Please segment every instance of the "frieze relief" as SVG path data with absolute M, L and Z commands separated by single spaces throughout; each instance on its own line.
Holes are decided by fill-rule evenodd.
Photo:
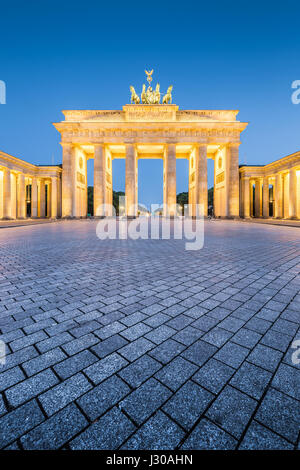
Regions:
M 221 138 L 229 138 L 235 142 L 239 142 L 240 132 L 239 130 L 229 129 L 198 129 L 200 130 L 192 129 L 164 129 L 158 130 L 144 129 L 134 130 L 126 129 L 128 130 L 121 129 L 89 130 L 75 129 L 72 131 L 69 130 L 61 132 L 63 141 L 72 141 L 73 138 L 94 141 L 92 140 L 102 138 L 106 140 L 113 138 L 123 139 L 134 138 L 142 141 L 146 138 L 154 139 L 158 141 L 162 139 L 169 138 L 179 139 L 179 141 L 185 138 L 207 138 L 212 139 Z

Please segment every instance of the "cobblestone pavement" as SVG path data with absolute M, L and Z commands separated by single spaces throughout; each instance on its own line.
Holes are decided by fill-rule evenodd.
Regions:
M 300 233 L 298 228 L 278 227 L 227 221 L 206 223 L 205 246 L 201 251 L 185 251 L 183 240 L 98 240 L 95 235 L 96 221 L 71 221 L 0 230 L 0 338 L 7 346 L 6 365 L 0 365 L 0 448 L 51 449 L 55 448 L 88 449 L 299 449 L 300 397 L 300 364 L 293 364 L 291 344 L 300 337 Z

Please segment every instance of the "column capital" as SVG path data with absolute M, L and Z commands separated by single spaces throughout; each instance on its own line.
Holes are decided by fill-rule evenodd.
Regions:
M 231 147 L 235 148 L 239 148 L 239 147 L 241 143 L 242 142 L 229 142 L 225 145 L 229 148 Z
M 60 145 L 64 148 L 71 148 L 75 146 L 74 143 L 70 142 L 60 142 Z
M 206 143 L 197 142 L 193 144 L 194 148 L 205 147 L 207 148 L 208 144 Z

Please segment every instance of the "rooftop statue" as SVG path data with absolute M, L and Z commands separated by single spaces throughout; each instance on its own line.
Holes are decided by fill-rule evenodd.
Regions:
M 151 85 L 152 79 L 153 69 L 150 71 L 144 70 L 147 76 L 148 86 L 147 91 L 145 86 L 147 85 L 143 84 L 141 95 L 141 99 L 135 91 L 134 87 L 130 85 L 131 97 L 131 103 L 138 104 L 142 103 L 143 104 L 160 104 L 161 95 L 160 90 L 160 85 L 158 82 L 154 91 Z M 174 86 L 169 86 L 167 92 L 163 97 L 163 101 L 162 104 L 172 104 L 172 97 L 171 93 Z

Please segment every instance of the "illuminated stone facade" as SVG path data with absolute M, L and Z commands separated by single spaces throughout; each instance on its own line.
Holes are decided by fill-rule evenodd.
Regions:
M 300 152 L 296 152 L 281 159 L 264 166 L 246 166 L 244 165 L 240 167 L 240 215 L 245 218 L 252 217 L 260 217 L 267 218 L 271 217 L 289 219 L 300 219 Z
M 39 166 L 28 163 L 20 159 L 0 151 L 0 218 L 7 220 L 12 219 L 24 219 L 28 217 L 35 218 L 39 218 L 49 217 L 54 219 L 61 216 L 61 176 L 62 170 L 60 166 Z
M 98 216 L 109 215 L 108 211 L 104 214 L 103 204 L 112 204 L 112 159 L 119 158 L 126 158 L 125 184 L 126 202 L 126 215 L 136 217 L 138 204 L 137 196 L 138 166 L 138 158 L 163 158 L 164 175 L 163 179 L 164 209 L 165 214 L 175 215 L 176 193 L 176 158 L 184 158 L 189 160 L 189 193 L 190 215 L 195 215 L 196 205 L 200 205 L 202 214 L 207 216 L 207 157 L 215 160 L 215 215 L 221 217 L 239 217 L 239 178 L 238 153 L 241 133 L 248 125 L 235 119 L 239 111 L 179 110 L 177 105 L 133 105 L 125 105 L 122 110 L 100 111 L 63 111 L 66 120 L 53 124 L 61 135 L 61 143 L 63 150 L 62 197 L 62 217 L 86 217 L 86 161 L 94 157 L 94 214 Z

